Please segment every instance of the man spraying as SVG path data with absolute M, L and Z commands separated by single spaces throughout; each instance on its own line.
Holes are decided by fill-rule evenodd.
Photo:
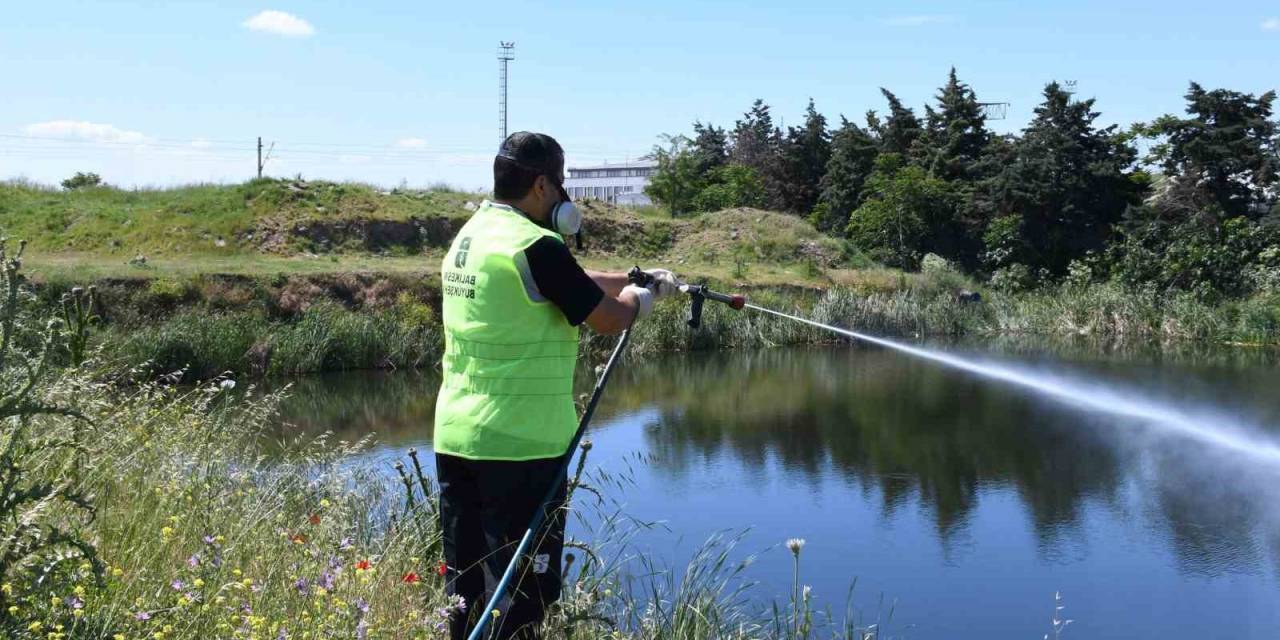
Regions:
M 442 263 L 445 350 L 442 362 L 443 380 L 436 404 L 434 437 L 448 594 L 461 596 L 468 611 L 451 618 L 450 638 L 462 640 L 478 615 L 493 615 L 479 610 L 491 595 L 529 521 L 552 485 L 558 485 L 544 525 L 514 587 L 499 601 L 489 630 L 495 638 L 535 638 L 547 605 L 560 598 L 564 521 L 561 514 L 567 482 L 560 465 L 578 425 L 572 392 L 581 323 L 600 333 L 614 335 L 649 313 L 655 299 L 679 292 L 673 273 L 660 269 L 648 271 L 654 283 L 647 288 L 628 283 L 627 273 L 586 272 L 572 256 L 562 237 L 578 233 L 582 217 L 564 191 L 564 153 L 557 141 L 542 133 L 516 132 L 504 141 L 494 162 L 494 201 L 485 201 L 458 233 Z

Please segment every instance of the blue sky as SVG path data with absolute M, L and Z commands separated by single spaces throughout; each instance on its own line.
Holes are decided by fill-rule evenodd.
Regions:
M 809 96 L 832 121 L 884 107 L 877 88 L 886 86 L 919 111 L 954 64 L 983 100 L 1012 102 L 1007 120 L 991 123 L 999 131 L 1024 127 L 1047 80 L 1077 80 L 1081 96 L 1096 97 L 1105 122 L 1126 123 L 1180 110 L 1188 81 L 1257 93 L 1280 86 L 1280 2 L 1030 2 L 760 3 L 737 1 L 558 2 L 553 5 L 519 2 L 70 2 L 6 0 L 0 22 L 0 178 L 23 176 L 51 184 L 77 170 L 93 170 L 117 185 L 149 185 L 245 179 L 254 173 L 254 137 L 278 142 L 267 174 L 363 180 L 385 185 L 446 183 L 471 188 L 486 187 L 497 136 L 497 42 L 516 41 L 516 58 L 511 67 L 511 128 L 545 131 L 561 140 L 572 162 L 621 161 L 648 152 L 661 132 L 687 132 L 695 118 L 728 126 L 760 96 L 786 124 L 798 124 Z

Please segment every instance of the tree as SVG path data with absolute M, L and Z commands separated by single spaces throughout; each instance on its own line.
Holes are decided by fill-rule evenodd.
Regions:
M 779 163 L 779 179 L 776 184 L 778 198 L 782 209 L 793 213 L 808 214 L 817 203 L 821 192 L 820 184 L 831 155 L 831 136 L 827 129 L 825 117 L 816 111 L 814 103 L 810 98 L 803 127 L 790 127 L 781 147 Z
M 850 214 L 861 203 L 864 185 L 874 166 L 878 151 L 877 142 L 868 132 L 842 117 L 842 125 L 832 137 L 831 155 L 820 183 L 821 191 L 819 201 L 810 218 L 814 226 L 825 232 L 842 231 L 846 228 Z
M 707 176 L 706 185 L 694 198 L 692 204 L 693 209 L 699 211 L 717 211 L 730 208 L 743 207 L 760 207 L 763 202 L 763 188 L 761 180 L 754 169 L 738 164 L 728 164 L 715 169 Z
M 942 253 L 938 248 L 949 244 L 947 238 L 952 232 L 952 213 L 955 208 L 955 192 L 947 182 L 930 175 L 920 167 L 907 165 L 899 154 L 882 154 L 876 159 L 874 171 L 866 182 L 866 199 L 850 216 L 847 231 L 852 242 L 875 259 L 888 265 L 908 269 L 918 268 L 920 257 L 925 253 Z
M 1094 100 L 1075 101 L 1055 81 L 1044 88 L 1044 101 L 1035 109 L 1036 116 L 1013 146 L 1014 158 L 988 186 L 997 201 L 1000 231 L 988 230 L 988 242 L 999 235 L 999 245 L 987 248 L 998 253 L 996 262 L 1009 262 L 1011 246 L 1020 247 L 1013 260 L 1036 270 L 1043 267 L 1056 274 L 1064 274 L 1071 261 L 1102 250 L 1112 228 L 1128 206 L 1138 204 L 1138 184 L 1131 180 L 1125 171 L 1136 159 L 1136 151 L 1118 137 L 1114 126 L 1099 129 L 1093 125 L 1099 113 L 1093 110 Z M 1019 240 L 1009 239 L 1010 217 L 1018 217 Z
M 761 99 L 757 99 L 748 112 L 744 113 L 743 118 L 737 121 L 732 136 L 733 143 L 731 158 L 733 162 L 750 167 L 758 171 L 772 163 L 776 154 L 780 134 L 773 123 L 770 108 Z
M 73 190 L 96 187 L 102 185 L 102 179 L 98 174 L 90 172 L 89 173 L 77 172 L 74 176 L 61 182 L 61 186 L 67 190 Z
M 908 154 L 923 131 L 920 120 L 910 108 L 905 107 L 895 95 L 882 87 L 881 91 L 889 104 L 889 114 L 887 119 L 882 122 L 874 111 L 869 111 L 867 115 L 868 127 L 880 141 L 881 151 L 889 153 Z
M 954 66 L 950 71 L 947 84 L 941 88 L 937 97 L 937 109 L 926 107 L 925 127 L 922 134 L 913 144 L 913 152 L 918 162 L 934 176 L 948 180 L 962 180 L 979 178 L 972 171 L 973 166 L 979 161 L 991 137 L 985 126 L 985 116 L 973 90 L 965 83 L 959 82 Z
M 667 146 L 657 145 L 648 158 L 658 161 L 657 171 L 645 188 L 645 193 L 656 202 L 667 207 L 673 217 L 691 210 L 693 206 L 693 199 L 702 189 L 701 177 L 698 172 L 696 156 L 688 150 L 689 140 L 683 135 L 667 135 L 660 136 Z
M 750 109 L 736 122 L 732 137 L 731 162 L 749 167 L 756 171 L 764 186 L 765 206 L 774 209 L 782 209 L 785 205 L 781 195 L 783 178 L 779 160 L 779 151 L 781 144 L 781 133 L 773 122 L 769 106 L 758 98 Z
M 696 121 L 693 125 L 695 135 L 693 139 L 691 151 L 695 157 L 698 173 L 704 176 L 729 162 L 729 148 L 727 132 L 722 128 L 718 128 L 710 124 L 705 125 Z
M 1210 199 L 1227 217 L 1241 215 L 1261 216 L 1275 196 L 1274 188 L 1280 168 L 1280 140 L 1277 136 L 1277 125 L 1272 119 L 1272 105 L 1276 96 L 1274 91 L 1258 96 L 1221 89 L 1206 91 L 1194 81 L 1186 94 L 1188 118 L 1162 117 L 1146 129 L 1147 135 L 1167 137 L 1166 143 L 1158 147 L 1155 155 L 1165 173 L 1191 185 Z

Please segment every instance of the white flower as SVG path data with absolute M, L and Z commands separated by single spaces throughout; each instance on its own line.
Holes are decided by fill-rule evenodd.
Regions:
M 798 555 L 806 543 L 803 538 L 791 538 L 786 541 L 786 546 L 793 554 Z
M 224 390 L 228 390 L 232 389 L 236 386 L 236 382 L 231 379 L 226 379 L 220 382 L 220 388 Z

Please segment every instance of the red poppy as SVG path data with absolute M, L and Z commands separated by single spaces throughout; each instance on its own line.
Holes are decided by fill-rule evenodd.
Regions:
M 319 514 L 311 514 L 308 518 L 308 522 L 312 525 L 316 525 L 320 524 L 321 520 Z
M 402 582 L 409 584 L 416 584 L 421 581 L 418 575 L 415 572 L 411 571 L 402 576 Z
M 446 562 L 440 562 L 437 568 L 437 574 L 440 576 L 445 576 L 448 570 Z
M 371 563 L 367 559 L 358 561 L 355 565 L 356 570 L 369 570 L 371 567 Z

